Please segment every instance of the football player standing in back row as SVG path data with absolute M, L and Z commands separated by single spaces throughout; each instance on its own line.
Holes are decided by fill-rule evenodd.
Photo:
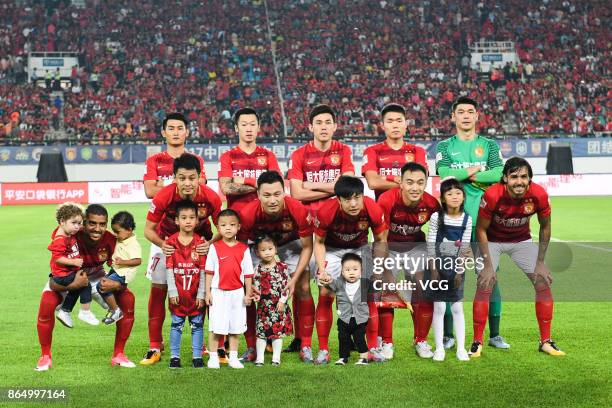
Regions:
M 475 242 L 475 227 L 477 223 L 478 211 L 481 198 L 488 187 L 500 180 L 504 163 L 497 143 L 477 134 L 476 129 L 478 118 L 478 105 L 476 101 L 467 97 L 459 97 L 452 106 L 451 119 L 455 125 L 456 131 L 455 135 L 437 144 L 436 167 L 437 173 L 442 179 L 451 176 L 464 183 L 465 197 L 465 210 L 473 221 L 473 231 L 472 238 Z M 490 299 L 489 316 L 489 345 L 501 349 L 507 349 L 511 346 L 506 343 L 500 333 L 501 307 L 501 296 L 498 283 L 495 283 Z M 452 314 L 447 303 L 444 328 L 444 342 L 445 348 L 453 348 L 454 340 L 452 333 Z

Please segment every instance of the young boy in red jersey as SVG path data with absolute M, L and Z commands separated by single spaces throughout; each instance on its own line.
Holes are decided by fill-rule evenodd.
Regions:
M 67 286 L 74 281 L 76 274 L 81 268 L 83 263 L 83 259 L 80 255 L 77 243 L 76 235 L 82 227 L 83 217 L 83 210 L 79 205 L 68 202 L 59 206 L 56 212 L 56 219 L 59 225 L 52 233 L 52 241 L 48 248 L 52 255 L 50 262 L 51 273 L 50 277 L 56 283 L 62 286 Z M 76 290 L 69 290 L 57 314 L 57 319 L 67 327 L 72 328 L 73 324 L 72 319 L 70 314 L 79 298 L 82 303 L 90 303 L 92 299 L 91 294 L 91 284 Z
M 246 313 L 246 307 L 252 303 L 252 277 L 254 273 L 249 247 L 245 244 L 238 241 L 236 236 L 240 228 L 240 220 L 238 215 L 233 209 L 227 209 L 220 212 L 217 225 L 221 240 L 216 241 L 210 246 L 205 265 L 206 275 L 206 303 L 209 307 L 209 353 L 208 368 L 215 369 L 220 369 L 219 357 L 216 351 L 220 336 L 229 336 L 229 367 L 236 369 L 245 368 L 238 358 L 238 346 L 240 335 L 247 330 Z
M 476 235 L 484 262 L 484 267 L 478 270 L 477 290 L 473 304 L 474 340 L 469 353 L 473 359 L 481 356 L 484 328 L 488 317 L 489 301 L 496 279 L 496 271 L 502 254 L 508 254 L 516 265 L 523 271 L 533 284 L 535 291 L 535 310 L 540 332 L 539 351 L 554 356 L 561 356 L 565 355 L 551 338 L 551 324 L 553 317 L 553 299 L 551 290 L 552 276 L 544 261 L 551 235 L 551 210 L 548 195 L 543 187 L 531 181 L 533 176 L 532 168 L 526 160 L 518 157 L 512 157 L 505 163 L 502 174 L 502 180 L 488 188 L 482 197 L 477 222 Z M 539 225 L 539 243 L 532 243 L 530 228 L 530 218 L 537 213 Z
M 168 289 L 169 306 L 172 320 L 170 335 L 170 346 L 171 356 L 169 368 L 181 368 L 180 347 L 182 332 L 186 318 L 189 319 L 192 337 L 192 349 L 193 355 L 192 364 L 194 368 L 203 368 L 202 352 L 203 336 L 205 275 L 204 270 L 206 257 L 198 254 L 196 250 L 197 245 L 203 242 L 202 238 L 194 232 L 197 222 L 197 205 L 188 199 L 176 203 L 176 222 L 180 230 L 166 241 L 176 249 L 173 254 L 166 259 L 166 270 Z

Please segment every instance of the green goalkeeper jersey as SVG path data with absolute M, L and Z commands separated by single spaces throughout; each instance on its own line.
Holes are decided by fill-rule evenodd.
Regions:
M 500 181 L 504 164 L 498 144 L 494 141 L 478 135 L 471 141 L 463 141 L 456 135 L 438 143 L 436 158 L 436 170 L 441 179 L 451 176 L 463 182 L 466 194 L 465 210 L 471 216 L 473 221 L 472 225 L 475 227 L 481 198 L 485 190 L 491 185 Z M 476 180 L 472 182 L 468 178 L 467 167 L 484 166 L 485 171 L 476 172 Z

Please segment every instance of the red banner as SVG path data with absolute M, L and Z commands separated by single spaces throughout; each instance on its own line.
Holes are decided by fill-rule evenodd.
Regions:
M 66 202 L 88 203 L 88 182 L 68 182 L 66 183 L 2 183 L 2 205 L 50 204 L 58 204 Z

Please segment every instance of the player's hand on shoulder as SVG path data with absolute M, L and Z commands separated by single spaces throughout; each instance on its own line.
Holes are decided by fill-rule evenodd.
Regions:
M 210 245 L 210 241 L 203 241 L 203 242 L 197 245 L 196 247 L 196 251 L 198 255 L 203 256 L 207 255 L 209 250 Z
M 166 240 L 165 239 L 161 247 L 161 248 L 165 256 L 170 256 L 174 253 L 175 249 L 173 246 L 168 244 Z
M 177 297 L 169 297 L 169 303 L 173 305 L 178 305 L 179 303 L 179 298 Z

